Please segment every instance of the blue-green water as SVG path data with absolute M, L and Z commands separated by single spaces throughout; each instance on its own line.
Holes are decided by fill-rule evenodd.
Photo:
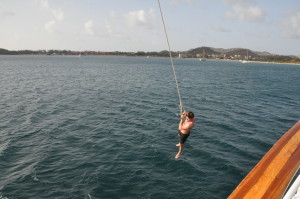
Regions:
M 300 119 L 300 66 L 290 65 L 209 61 L 204 62 L 188 59 L 174 59 L 183 101 L 186 109 L 193 111 L 197 118 L 197 123 L 185 145 L 183 153 L 179 160 L 174 159 L 178 149 L 175 145 L 178 141 L 176 133 L 179 120 L 177 92 L 169 59 L 102 56 L 73 57 L 69 56 L 0 56 L 0 198 L 16 199 L 37 198 L 55 198 L 59 199 L 72 198 L 190 198 L 221 199 L 227 197 L 251 169 L 279 138 Z

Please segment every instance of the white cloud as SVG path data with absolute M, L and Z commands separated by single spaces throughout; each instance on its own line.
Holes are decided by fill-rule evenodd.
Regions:
M 94 29 L 93 21 L 92 20 L 88 20 L 90 21 L 87 21 L 84 25 L 86 33 L 90 35 L 94 35 L 95 33 L 93 29 Z
M 137 41 L 141 37 L 149 33 L 149 29 L 153 29 L 157 27 L 161 28 L 161 21 L 158 21 L 159 18 L 155 15 L 154 9 L 144 10 L 140 10 L 134 11 L 126 13 L 119 13 L 115 11 L 110 11 L 105 18 L 103 23 L 98 26 L 91 20 L 87 21 L 84 25 L 84 30 L 85 34 L 93 35 L 99 37 L 106 38 L 121 39 L 124 41 L 130 41 L 134 40 Z
M 145 14 L 145 11 L 144 10 L 141 10 L 137 11 L 131 12 L 125 15 L 127 23 L 130 25 L 135 26 L 147 26 L 147 22 Z
M 255 0 L 220 0 L 224 3 L 230 6 L 231 7 L 231 11 L 227 12 L 226 15 L 228 17 L 233 19 L 237 19 L 239 21 L 246 21 L 253 22 L 262 20 L 265 18 L 266 14 L 262 9 L 262 8 L 257 5 Z
M 47 9 L 48 12 L 52 12 L 53 17 L 54 16 L 56 20 L 61 21 L 64 19 L 65 15 L 63 11 L 61 10 L 63 9 L 57 8 L 59 9 L 54 9 L 50 10 L 52 9 L 50 8 L 48 0 L 39 0 L 39 2 L 40 6 L 46 9 Z
M 109 16 L 112 18 L 116 17 L 117 15 L 115 11 L 110 11 Z
M 55 32 L 55 26 L 56 22 L 53 20 L 51 21 L 47 23 L 46 23 L 44 27 L 47 32 L 51 34 Z
M 236 5 L 232 7 L 233 11 L 229 12 L 227 12 L 227 16 L 232 18 L 236 18 L 240 21 L 258 21 L 264 18 L 265 14 L 261 8 L 257 6 L 252 6 L 246 7 L 238 5 Z
M 127 27 L 127 23 L 125 17 L 123 17 L 114 11 L 111 11 L 105 20 L 104 24 L 105 24 L 102 28 L 100 32 L 100 36 L 105 37 L 122 38 L 126 38 L 130 31 Z
M 49 6 L 48 0 L 40 0 L 40 3 L 41 7 L 46 8 L 47 8 L 48 10 Z
M 51 9 L 49 5 L 49 1 L 47 0 L 38 0 L 39 3 L 41 7 L 46 9 L 47 12 L 51 12 L 54 18 L 54 19 L 48 22 L 44 25 L 44 28 L 48 33 L 52 34 L 57 33 L 61 33 L 60 30 L 57 29 L 57 23 L 58 21 L 62 21 L 64 18 L 64 13 L 60 8 L 58 9 Z
M 185 2 L 189 4 L 190 5 L 194 5 L 197 3 L 193 0 L 171 0 L 170 3 L 172 5 L 177 5 L 181 2 Z
M 282 21 L 283 26 L 285 35 L 291 38 L 298 39 L 300 39 L 300 11 L 298 11 L 298 12 L 290 14 L 289 16 Z
M 58 21 L 62 21 L 64 18 L 64 12 L 60 9 L 55 9 L 51 11 L 53 12 L 52 13 L 54 16 Z
M 153 23 L 155 20 L 154 10 L 152 9 L 151 8 L 148 12 L 141 10 L 130 12 L 124 15 L 125 20 L 128 25 L 134 27 L 152 28 L 153 27 Z

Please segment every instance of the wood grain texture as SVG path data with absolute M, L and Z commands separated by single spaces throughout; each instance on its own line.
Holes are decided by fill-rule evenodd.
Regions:
M 292 177 L 299 167 L 300 163 L 300 121 L 298 121 L 292 128 L 283 135 L 265 155 L 236 188 L 228 198 L 229 199 L 261 199 L 259 198 L 268 199 L 266 198 L 274 199 L 281 198 Z

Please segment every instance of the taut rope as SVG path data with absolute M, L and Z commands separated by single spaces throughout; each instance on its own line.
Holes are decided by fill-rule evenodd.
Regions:
M 161 17 L 163 24 L 165 34 L 168 46 L 170 59 L 173 70 L 173 73 L 176 84 L 178 94 L 179 102 L 180 114 L 182 114 L 184 109 L 184 108 L 181 98 L 180 91 L 176 75 L 175 67 L 173 61 L 171 51 L 170 45 L 168 37 L 166 28 L 164 20 L 162 11 L 160 3 L 160 0 L 158 0 L 158 3 L 160 11 Z

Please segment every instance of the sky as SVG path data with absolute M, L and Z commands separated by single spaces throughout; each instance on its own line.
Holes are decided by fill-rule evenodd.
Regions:
M 0 0 L 0 48 L 11 50 L 48 50 L 53 49 L 82 51 L 86 50 L 101 51 L 124 51 L 129 52 L 146 51 L 160 51 L 168 49 L 157 0 Z M 300 56 L 300 0 L 294 0 L 171 0 L 160 0 L 172 52 L 173 51 L 184 51 L 203 46 L 218 48 L 247 48 L 254 51 L 265 51 L 276 54 Z

